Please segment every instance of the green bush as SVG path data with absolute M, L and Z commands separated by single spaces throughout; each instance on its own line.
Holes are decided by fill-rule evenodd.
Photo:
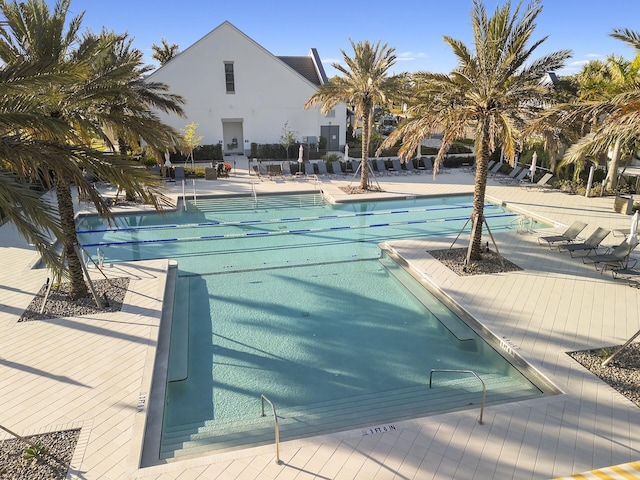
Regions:
M 141 157 L 140 162 L 143 166 L 148 167 L 152 167 L 157 165 L 157 160 L 153 157 Z
M 207 145 L 203 145 L 199 146 L 194 149 L 194 158 L 199 161 L 208 161 L 213 160 L 218 161 L 223 159 L 222 146 L 221 144 L 211 144 Z
M 338 161 L 340 160 L 340 156 L 338 154 L 332 153 L 331 154 L 327 154 L 323 156 L 322 155 L 322 160 L 324 160 L 326 162 L 331 162 Z

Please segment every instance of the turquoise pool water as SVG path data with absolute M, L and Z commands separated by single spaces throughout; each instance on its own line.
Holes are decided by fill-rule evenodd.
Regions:
M 468 325 L 389 259 L 382 258 L 377 244 L 386 239 L 457 235 L 472 211 L 469 196 L 331 205 L 312 195 L 261 197 L 256 204 L 252 198 L 207 199 L 189 203 L 186 211 L 168 214 L 119 217 L 120 230 L 112 232 L 94 218 L 84 219 L 78 226 L 80 242 L 92 253 L 100 249 L 107 263 L 164 257 L 178 259 L 179 275 L 177 282 L 161 455 L 165 458 L 273 440 L 273 424 L 259 416 L 261 393 L 278 407 L 283 439 L 377 424 L 478 403 L 480 389 L 474 379 L 448 374 L 439 375 L 438 391 L 427 389 L 430 369 L 473 370 L 487 382 L 490 402 L 538 396 L 542 392 Z M 489 203 L 484 211 L 493 232 L 518 229 L 518 215 Z

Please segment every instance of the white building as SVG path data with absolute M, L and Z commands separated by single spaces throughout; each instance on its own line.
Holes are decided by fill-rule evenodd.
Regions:
M 304 111 L 304 105 L 320 85 L 327 83 L 327 78 L 316 50 L 312 48 L 308 56 L 275 56 L 228 22 L 224 22 L 150 75 L 146 81 L 166 83 L 172 92 L 186 98 L 184 109 L 187 119 L 161 113 L 161 120 L 179 131 L 192 122 L 198 123 L 197 134 L 203 136 L 202 145 L 221 143 L 224 153 L 249 154 L 251 143 L 279 143 L 286 123 L 288 131 L 298 132 L 298 141 L 305 143 L 316 143 L 319 136 L 325 136 L 329 150 L 339 150 L 346 142 L 346 105 L 339 105 L 325 117 L 317 106 Z

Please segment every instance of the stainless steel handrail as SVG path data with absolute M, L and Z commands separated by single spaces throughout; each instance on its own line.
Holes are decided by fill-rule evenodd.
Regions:
M 262 417 L 266 416 L 264 402 L 268 402 L 272 409 L 273 414 L 274 418 L 275 438 L 276 452 L 276 464 L 280 465 L 281 463 L 279 455 L 279 426 L 276 411 L 274 406 L 272 402 L 268 398 L 261 394 Z
M 478 423 L 483 424 L 483 414 L 486 396 L 486 386 L 484 382 L 474 371 L 470 370 L 446 369 L 431 369 L 430 372 L 429 384 L 429 388 L 433 387 L 432 386 L 432 382 L 433 372 L 464 373 L 471 374 L 479 380 L 482 386 L 482 394 L 480 414 L 479 418 Z

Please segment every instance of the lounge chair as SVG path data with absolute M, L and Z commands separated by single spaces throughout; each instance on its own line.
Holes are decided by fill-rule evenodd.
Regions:
M 515 177 L 511 178 L 500 179 L 500 183 L 507 185 L 517 184 L 521 184 L 522 180 L 529 174 L 529 169 L 527 168 L 523 168 Z
M 304 173 L 306 176 L 315 175 L 314 164 L 313 164 L 309 162 L 305 162 L 303 163 L 304 167 Z
M 332 173 L 335 175 L 341 177 L 345 175 L 342 170 L 341 162 L 339 161 L 333 161 L 332 163 L 331 161 Z
M 174 177 L 176 181 L 186 180 L 185 179 L 185 172 L 184 167 L 178 166 L 176 166 L 174 170 Z
M 281 163 L 281 167 L 283 178 L 287 179 L 288 178 L 293 178 L 293 174 L 291 170 L 290 162 L 286 161 Z
M 392 162 L 393 169 L 394 171 L 399 173 L 400 174 L 406 175 L 409 173 L 404 169 L 403 169 L 399 159 L 396 158 L 391 160 Z
M 416 174 L 420 174 L 421 172 L 420 170 L 415 168 L 413 162 L 414 161 L 410 159 L 410 160 L 405 161 L 404 165 L 407 172 Z
M 375 170 L 378 174 L 383 175 L 387 175 L 391 174 L 387 170 L 383 159 L 377 158 L 372 160 L 375 168 Z
M 493 166 L 488 169 L 488 177 L 492 177 L 496 175 L 502 167 L 503 165 L 504 164 L 500 162 L 496 162 Z
M 519 174 L 522 172 L 522 168 L 516 167 L 514 167 L 510 173 L 506 175 L 504 175 L 494 176 L 493 179 L 499 182 L 504 183 L 504 182 L 509 183 L 513 179 Z
M 283 175 L 282 168 L 280 164 L 272 164 L 266 166 L 267 173 L 270 179 L 272 179 L 275 177 L 283 177 Z
M 318 175 L 322 176 L 326 176 L 330 174 L 329 173 L 327 169 L 326 164 L 324 161 L 319 161 L 316 165 L 318 171 Z
M 608 253 L 600 255 L 587 256 L 583 257 L 584 264 L 593 263 L 596 269 L 604 272 L 608 267 L 613 270 L 622 269 L 632 269 L 638 261 L 632 258 L 633 262 L 634 263 L 630 264 L 630 254 L 635 249 L 638 244 L 636 243 L 629 244 L 626 239 L 624 241 L 614 248 Z
M 525 189 L 530 190 L 534 189 L 543 190 L 552 186 L 547 183 L 554 175 L 550 173 L 546 173 L 541 177 L 539 181 L 535 183 L 531 183 L 523 179 L 520 183 L 520 186 Z
M 587 227 L 586 223 L 579 221 L 575 221 L 572 225 L 567 228 L 563 233 L 557 235 L 540 237 L 539 237 L 538 241 L 542 245 L 544 240 L 551 249 L 555 243 L 570 243 L 574 242 L 580 233 Z
M 573 258 L 574 256 L 574 252 L 584 252 L 588 255 L 593 252 L 596 252 L 603 240 L 607 237 L 610 232 L 611 231 L 598 226 L 584 242 L 580 243 L 571 243 L 559 245 L 559 250 L 564 251 L 568 251 Z
M 418 169 L 429 172 L 433 172 L 433 164 L 431 158 L 427 157 L 421 157 L 418 161 Z

